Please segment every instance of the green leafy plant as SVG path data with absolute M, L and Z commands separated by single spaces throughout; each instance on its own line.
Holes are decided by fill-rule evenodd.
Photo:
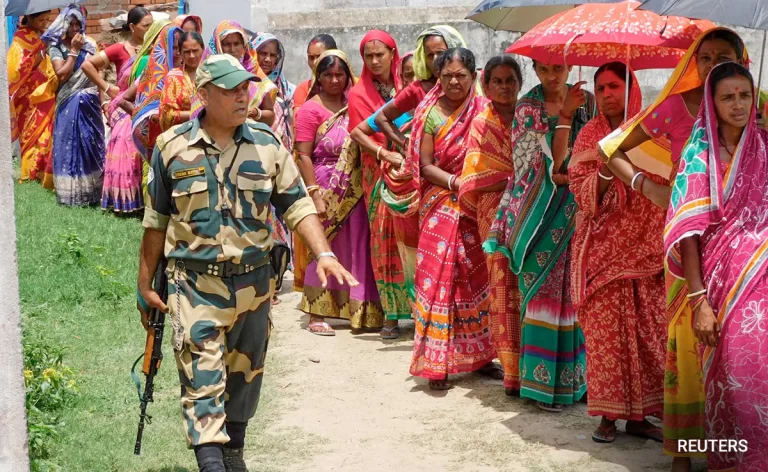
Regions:
M 56 471 L 60 468 L 49 460 L 52 446 L 64 424 L 60 419 L 60 412 L 71 403 L 78 392 L 78 386 L 75 380 L 75 373 L 63 364 L 63 350 L 49 346 L 41 340 L 24 338 L 24 375 L 26 391 L 26 401 L 29 441 L 29 453 L 32 471 L 37 472 Z
M 69 256 L 71 262 L 80 263 L 84 262 L 86 251 L 83 242 L 74 230 L 69 230 L 68 232 L 63 234 L 57 242 L 57 243 L 62 250 L 63 254 Z
M 101 266 L 96 266 L 101 282 L 99 290 L 99 298 L 107 301 L 112 307 L 114 311 L 117 311 L 118 305 L 121 299 L 125 296 L 130 293 L 130 288 L 125 284 L 116 279 L 116 270 Z

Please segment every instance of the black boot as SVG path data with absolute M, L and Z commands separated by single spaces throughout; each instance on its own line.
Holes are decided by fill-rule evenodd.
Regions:
M 244 459 L 244 451 L 241 447 L 236 449 L 230 448 L 223 448 L 223 459 L 226 472 L 248 472 Z
M 195 452 L 199 468 L 199 472 L 227 472 L 228 469 L 225 468 L 223 449 L 220 444 L 206 444 L 195 447 Z
M 248 472 L 244 459 L 244 453 L 243 453 L 247 423 L 245 422 L 235 422 L 227 421 L 225 425 L 227 433 L 231 440 L 224 446 L 223 451 L 224 464 L 227 472 Z

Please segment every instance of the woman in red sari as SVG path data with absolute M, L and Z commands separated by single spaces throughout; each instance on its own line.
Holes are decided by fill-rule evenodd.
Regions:
M 403 266 L 398 249 L 394 228 L 394 219 L 386 204 L 381 198 L 379 183 L 382 169 L 381 155 L 386 143 L 384 135 L 378 132 L 370 137 L 375 141 L 377 151 L 372 153 L 361 150 L 361 160 L 363 176 L 362 183 L 371 231 L 372 263 L 377 286 L 387 321 L 381 332 L 382 337 L 389 339 L 399 336 L 398 319 L 410 319 L 411 314 L 404 274 Z M 395 40 L 386 31 L 372 30 L 367 33 L 360 42 L 360 53 L 365 63 L 360 79 L 349 93 L 349 124 L 347 129 L 351 132 L 395 96 L 400 89 L 398 81 L 400 58 Z
M 446 49 L 436 60 L 439 82 L 427 95 L 415 112 L 408 159 L 405 165 L 411 170 L 420 189 L 419 215 L 420 233 L 415 280 L 416 300 L 414 311 L 416 328 L 410 373 L 429 380 L 430 389 L 449 390 L 448 375 L 465 372 L 499 373 L 499 369 L 491 361 L 496 357 L 492 345 L 486 304 L 489 290 L 487 268 L 476 223 L 461 213 L 458 196 L 462 183 L 461 174 L 467 150 L 465 137 L 473 119 L 485 104 L 484 99 L 476 95 L 473 85 L 476 77 L 474 54 L 465 48 Z
M 394 100 L 388 103 L 376 117 L 376 123 L 389 140 L 399 146 L 407 148 L 405 136 L 394 123 L 402 115 L 416 108 L 438 81 L 435 65 L 436 58 L 443 52 L 449 48 L 466 47 L 466 42 L 456 29 L 447 25 L 436 25 L 421 32 L 417 40 L 417 47 L 414 52 L 413 67 L 415 80 L 397 94 Z
M 52 138 L 58 80 L 50 59 L 47 54 L 47 46 L 40 38 L 48 26 L 47 11 L 23 17 L 22 23 L 16 32 L 7 54 L 7 65 L 11 114 L 12 118 L 12 140 L 18 139 L 21 147 L 21 168 L 20 181 L 39 180 L 44 188 L 53 189 Z
M 662 430 L 645 420 L 647 416 L 661 416 L 663 412 L 666 333 L 662 235 L 665 212 L 640 193 L 642 181 L 633 188 L 616 179 L 598 154 L 598 142 L 620 126 L 626 116 L 632 117 L 640 111 L 642 104 L 640 86 L 633 73 L 626 84 L 627 68 L 623 63 L 613 62 L 601 66 L 595 75 L 595 93 L 600 114 L 582 129 L 574 145 L 573 156 L 568 168 L 570 187 L 578 205 L 572 248 L 571 293 L 585 337 L 589 388 L 588 411 L 591 416 L 602 416 L 601 423 L 592 435 L 594 441 L 607 444 L 616 440 L 616 419 L 627 420 L 626 433 L 663 442 Z M 626 86 L 630 86 L 629 101 L 625 106 Z M 652 177 L 656 183 L 666 182 L 660 177 Z
M 480 236 L 483 241 L 487 238 L 508 181 L 515 178 L 512 148 L 512 131 L 518 95 L 522 85 L 522 75 L 519 64 L 511 56 L 496 56 L 488 62 L 483 72 L 483 83 L 491 102 L 474 118 L 469 131 L 466 157 L 461 177 L 460 195 L 463 213 L 477 222 Z M 520 295 L 517 276 L 511 271 L 508 260 L 502 253 L 487 254 L 490 288 L 490 305 L 489 312 L 493 345 L 503 367 L 505 392 L 510 396 L 519 396 L 520 386 L 519 364 L 520 358 Z

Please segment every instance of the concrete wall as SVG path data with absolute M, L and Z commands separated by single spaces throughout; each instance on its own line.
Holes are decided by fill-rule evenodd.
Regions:
M 29 470 L 27 446 L 27 434 L 23 369 L 16 247 L 16 236 L 14 194 L 14 181 L 10 133 L 10 119 L 7 93 L 1 93 L 0 98 L 0 221 L 4 222 L 0 236 L 0 298 L 3 302 L 0 312 L 0 357 L 2 364 L 0 371 L 0 423 L 2 430 L 0 434 L 0 471 L 20 472 Z M 6 41 L 0 41 L 0 90 L 7 90 Z M 5 37 L 6 21 L 3 10 L 0 14 L 0 38 Z
M 286 49 L 285 72 L 290 81 L 297 83 L 311 77 L 306 62 L 306 49 L 309 39 L 321 32 L 333 35 L 340 48 L 348 54 L 355 70 L 359 73 L 363 67 L 358 50 L 360 40 L 369 29 L 376 28 L 386 30 L 395 37 L 402 52 L 414 49 L 417 35 L 430 25 L 446 23 L 456 27 L 466 39 L 469 47 L 475 54 L 480 68 L 492 56 L 502 53 L 519 35 L 515 33 L 494 31 L 473 21 L 463 20 L 477 2 L 462 0 L 217 0 L 189 0 L 194 12 L 203 16 L 206 23 L 206 31 L 209 35 L 216 23 L 225 18 L 236 19 L 254 31 L 266 29 L 282 40 Z M 671 73 L 669 70 L 638 71 L 638 77 L 643 87 L 645 104 L 650 103 L 662 88 Z M 752 69 L 757 77 L 762 41 L 762 33 L 744 29 L 738 29 L 752 54 Z M 524 92 L 537 83 L 530 59 L 519 57 L 524 73 Z M 589 81 L 588 88 L 592 89 L 593 68 L 582 68 L 581 77 Z M 579 80 L 579 69 L 574 67 L 571 77 L 572 82 Z M 250 4 L 250 11 L 244 4 Z

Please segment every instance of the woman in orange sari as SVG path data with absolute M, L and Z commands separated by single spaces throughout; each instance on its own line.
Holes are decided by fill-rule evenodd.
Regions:
M 12 140 L 18 139 L 21 149 L 21 168 L 20 181 L 39 180 L 45 189 L 53 189 L 52 145 L 53 124 L 56 108 L 56 92 L 58 85 L 58 80 L 50 59 L 47 54 L 47 46 L 40 37 L 46 31 L 48 24 L 48 11 L 24 16 L 21 25 L 16 32 L 7 54 L 7 66 L 12 124 Z
M 496 56 L 487 63 L 483 72 L 483 80 L 486 92 L 491 101 L 473 120 L 469 131 L 466 157 L 461 177 L 462 184 L 459 193 L 463 213 L 477 222 L 480 236 L 483 241 L 487 238 L 507 182 L 515 176 L 512 158 L 512 131 L 518 94 L 522 85 L 522 76 L 519 64 L 511 56 Z M 511 271 L 507 258 L 501 253 L 487 254 L 490 289 L 490 305 L 489 310 L 492 341 L 503 368 L 505 392 L 510 396 L 519 396 L 520 384 L 519 366 L 520 354 L 520 295 L 517 276 Z
M 662 236 L 665 212 L 637 191 L 615 178 L 598 154 L 598 142 L 620 126 L 625 116 L 635 116 L 643 106 L 640 86 L 633 73 L 626 79 L 628 71 L 624 63 L 612 62 L 600 67 L 595 75 L 595 93 L 600 114 L 587 124 L 578 135 L 568 169 L 571 190 L 578 205 L 572 246 L 571 292 L 585 338 L 589 387 L 588 412 L 591 416 L 602 416 L 601 423 L 591 436 L 596 443 L 611 443 L 617 438 L 616 419 L 627 420 L 626 433 L 663 442 L 662 430 L 647 421 L 646 416 L 661 416 L 663 411 L 666 334 Z M 626 87 L 630 87 L 629 102 L 625 105 Z M 656 175 L 653 180 L 659 184 L 667 181 Z M 634 186 L 639 190 L 646 184 L 641 181 Z
M 193 32 L 202 35 L 203 31 L 203 24 L 202 20 L 199 16 L 182 14 L 184 15 L 178 15 L 174 20 L 174 24 L 180 28 L 184 33 Z
M 204 41 L 198 33 L 188 32 L 182 35 L 180 40 L 181 46 L 182 65 L 170 71 L 166 77 L 164 87 L 162 91 L 159 112 L 159 123 L 162 131 L 166 131 L 175 125 L 190 121 L 192 101 L 197 93 L 195 85 L 195 75 L 204 51 Z

